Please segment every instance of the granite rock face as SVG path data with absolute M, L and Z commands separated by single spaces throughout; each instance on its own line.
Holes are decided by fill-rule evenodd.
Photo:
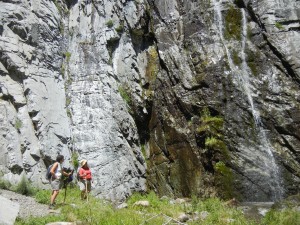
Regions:
M 62 37 L 59 27 L 61 17 L 52 1 L 32 1 L 28 2 L 18 1 L 1 1 L 1 10 L 0 68 L 1 77 L 0 90 L 1 120 L 1 144 L 0 151 L 2 155 L 0 165 L 2 174 L 13 183 L 18 182 L 24 173 L 32 181 L 42 186 L 44 181 L 45 164 L 49 165 L 59 152 L 68 159 L 70 156 L 68 144 L 70 140 L 70 123 L 66 113 L 64 81 L 60 72 Z
M 300 98 L 299 94 L 300 68 L 299 1 L 295 0 L 234 0 L 189 1 L 165 0 L 121 0 L 113 1 L 103 0 L 53 1 L 33 0 L 26 2 L 15 0 L 9 0 L 0 3 L 1 16 L 0 33 L 0 69 L 1 143 L 0 152 L 5 156 L 0 159 L 0 166 L 5 179 L 17 183 L 23 174 L 38 185 L 43 185 L 45 166 L 55 159 L 57 152 L 66 155 L 68 165 L 72 154 L 78 154 L 80 160 L 86 158 L 92 169 L 94 179 L 93 190 L 95 195 L 114 200 L 122 200 L 136 191 L 154 190 L 162 195 L 178 196 L 221 196 L 225 198 L 235 196 L 243 200 L 274 200 L 299 192 L 300 174 Z

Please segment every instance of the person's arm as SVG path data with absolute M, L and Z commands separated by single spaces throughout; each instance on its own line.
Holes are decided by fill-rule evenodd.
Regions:
M 68 177 L 72 174 L 70 173 L 72 172 L 68 173 L 64 171 L 63 172 L 62 171 L 63 175 Z
M 52 173 L 52 178 L 55 179 L 56 179 L 55 172 L 58 166 L 58 162 L 55 162 L 52 167 L 50 171 L 51 175 Z
M 79 174 L 80 179 L 84 179 L 86 175 L 85 170 L 81 168 L 80 167 Z

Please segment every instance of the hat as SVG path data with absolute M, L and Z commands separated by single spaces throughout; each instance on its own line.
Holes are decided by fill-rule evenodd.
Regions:
M 80 162 L 81 167 L 82 167 L 87 163 L 87 159 L 86 161 L 85 159 Z

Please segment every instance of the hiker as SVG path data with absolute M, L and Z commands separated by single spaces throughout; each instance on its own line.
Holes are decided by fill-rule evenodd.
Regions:
M 54 208 L 55 200 L 59 193 L 60 189 L 61 189 L 63 184 L 62 175 L 68 177 L 73 173 L 68 173 L 62 170 L 62 164 L 64 161 L 64 156 L 62 155 L 58 155 L 56 159 L 56 161 L 51 168 L 50 173 L 51 173 L 51 177 L 50 181 L 52 190 L 49 209 L 53 209 Z
M 88 194 L 91 190 L 91 182 L 92 176 L 90 168 L 88 167 L 87 160 L 82 160 L 80 164 L 81 166 L 81 168 L 79 170 L 79 185 L 81 193 L 81 200 L 87 199 Z

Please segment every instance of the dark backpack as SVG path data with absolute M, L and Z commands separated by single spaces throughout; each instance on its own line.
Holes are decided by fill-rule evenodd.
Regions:
M 46 174 L 46 179 L 49 180 L 50 180 L 52 176 L 51 172 L 50 172 L 53 165 L 54 164 L 50 165 L 47 169 Z

